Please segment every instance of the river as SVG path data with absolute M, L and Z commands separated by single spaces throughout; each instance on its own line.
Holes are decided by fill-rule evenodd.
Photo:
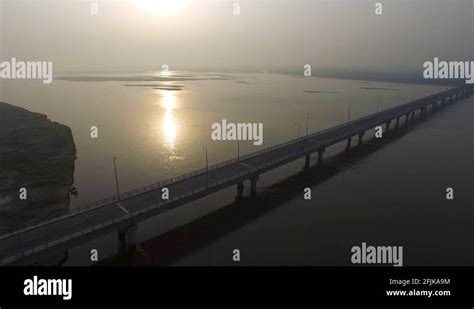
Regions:
M 309 133 L 376 112 L 440 90 L 446 87 L 351 80 L 342 80 L 267 73 L 171 72 L 172 82 L 160 80 L 160 72 L 147 72 L 86 75 L 78 79 L 62 80 L 56 79 L 52 85 L 44 85 L 37 81 L 3 81 L 1 100 L 46 115 L 51 119 L 71 127 L 77 148 L 77 155 L 74 185 L 80 194 L 72 200 L 71 208 L 114 195 L 116 190 L 112 157 L 117 157 L 119 189 L 123 192 L 201 168 L 205 165 L 204 145 L 208 148 L 209 165 L 237 157 L 237 143 L 230 141 L 213 141 L 210 137 L 210 125 L 223 119 L 235 122 L 258 122 L 264 124 L 263 145 L 257 146 L 250 142 L 240 142 L 240 155 L 271 146 L 305 134 L 307 116 Z M 231 232 L 221 236 L 210 244 L 176 261 L 175 265 L 233 265 L 231 250 L 238 248 L 242 253 L 241 265 L 347 265 L 350 261 L 350 248 L 364 241 L 376 245 L 404 245 L 405 265 L 460 265 L 473 263 L 472 228 L 472 103 L 472 99 L 438 113 L 377 151 L 352 164 L 342 172 L 312 188 L 312 201 L 304 201 L 301 195 L 292 197 L 271 211 Z M 233 202 L 236 188 L 230 188 L 139 225 L 138 241 L 145 241 Z M 108 235 L 70 250 L 69 266 L 89 264 L 89 249 L 98 249 L 100 259 L 114 254 L 117 246 L 116 235 Z M 271 195 L 272 185 L 300 171 L 303 163 L 298 161 L 264 175 L 259 182 L 259 194 Z M 445 198 L 445 187 L 455 187 L 455 200 L 447 202 Z M 327 157 L 342 151 L 343 144 L 329 149 Z M 91 138 L 91 129 L 94 125 L 98 130 L 98 138 Z M 154 86 L 125 86 L 145 84 Z M 145 75 L 153 78 L 141 80 Z

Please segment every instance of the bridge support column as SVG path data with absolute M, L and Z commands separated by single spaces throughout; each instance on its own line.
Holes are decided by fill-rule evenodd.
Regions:
M 412 111 L 411 114 L 411 119 L 409 120 L 413 121 L 414 117 L 415 111 Z
M 250 178 L 251 184 L 250 193 L 251 197 L 256 197 L 257 193 L 257 183 L 258 177 L 259 176 L 255 177 L 251 179 Z
M 127 234 L 126 230 L 122 230 L 118 231 L 118 251 L 119 255 L 123 255 L 126 254 L 128 245 L 127 242 Z
M 237 185 L 237 195 L 235 199 L 237 202 L 241 200 L 243 197 L 243 192 L 244 186 L 243 182 L 239 182 Z
M 388 121 L 386 124 L 386 132 L 388 132 L 390 128 L 390 125 L 391 121 Z
M 357 136 L 359 137 L 358 140 L 358 146 L 359 146 L 361 145 L 363 141 L 363 137 L 365 132 L 363 133 L 361 133 Z
M 406 114 L 405 115 L 405 127 L 409 126 L 408 125 L 409 119 L 409 113 L 408 113 Z
M 137 226 L 138 225 L 134 224 L 125 229 L 121 230 L 118 231 L 118 251 L 119 255 L 132 254 L 135 252 L 137 244 L 136 236 Z
M 397 117 L 396 121 L 395 128 L 398 129 L 400 120 L 400 117 Z
M 137 231 L 137 225 L 135 224 L 130 226 L 129 226 L 127 230 L 128 246 L 129 255 L 130 254 L 136 253 L 135 252 L 137 245 L 136 233 Z
M 348 138 L 347 141 L 346 147 L 345 150 L 348 151 L 352 148 L 351 147 L 352 136 Z
M 310 166 L 310 154 L 307 154 L 305 157 L 305 162 L 304 169 L 308 169 Z
M 321 165 L 323 162 L 323 154 L 325 151 L 325 149 L 322 149 L 318 150 L 318 152 L 317 165 Z

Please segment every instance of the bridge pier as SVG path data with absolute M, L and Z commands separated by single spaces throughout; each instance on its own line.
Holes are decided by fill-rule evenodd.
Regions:
M 242 200 L 243 196 L 243 192 L 244 186 L 243 182 L 239 182 L 237 185 L 237 195 L 235 199 L 237 202 L 241 200 Z
M 351 149 L 351 144 L 352 136 L 348 138 L 347 141 L 346 147 L 345 150 L 348 151 Z
M 359 146 L 361 145 L 363 141 L 363 137 L 365 132 L 363 133 L 359 133 L 358 138 L 359 136 L 358 141 L 358 146 Z
M 251 184 L 250 193 L 251 197 L 256 197 L 257 193 L 257 183 L 258 177 L 259 176 L 255 177 L 251 179 L 250 178 Z
M 397 117 L 396 121 L 395 128 L 398 129 L 400 120 L 400 117 Z
M 318 152 L 317 165 L 321 165 L 323 162 L 323 154 L 325 151 L 325 149 L 322 149 L 318 150 Z
M 405 127 L 409 126 L 408 125 L 409 117 L 409 113 L 408 113 L 406 114 L 405 115 Z
M 129 254 L 131 254 L 135 253 L 137 245 L 137 239 L 136 235 L 137 229 L 138 228 L 136 224 L 130 225 L 127 231 L 128 245 L 128 250 Z
M 445 106 L 447 103 L 449 98 L 447 97 L 443 99 L 442 102 L 442 106 Z
M 118 231 L 118 251 L 119 255 L 132 254 L 135 252 L 137 244 L 136 236 L 137 226 L 138 225 L 134 224 L 132 225 L 131 225 L 125 229 L 121 230 Z
M 305 157 L 305 164 L 303 168 L 304 169 L 308 169 L 310 166 L 310 154 L 307 154 Z
M 386 132 L 388 132 L 390 128 L 390 125 L 391 121 L 388 121 L 386 124 Z
M 127 251 L 128 244 L 127 243 L 127 234 L 126 230 L 122 230 L 118 231 L 118 251 L 119 255 L 125 255 Z

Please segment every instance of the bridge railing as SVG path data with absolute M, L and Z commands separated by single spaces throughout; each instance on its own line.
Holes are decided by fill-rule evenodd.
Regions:
M 0 260 L 0 264 L 3 265 L 11 263 L 17 260 L 61 244 L 65 242 L 70 241 L 76 238 L 82 237 L 90 233 L 107 227 L 113 224 L 119 224 L 128 219 L 130 224 L 134 223 L 133 219 L 138 216 L 168 204 L 173 203 L 183 198 L 191 196 L 207 190 L 211 190 L 212 188 L 241 178 L 252 173 L 252 170 L 248 170 L 226 178 L 220 179 L 212 183 L 208 186 L 203 186 L 192 191 L 181 194 L 168 200 L 164 200 L 149 206 L 122 216 L 120 216 L 77 232 L 69 234 L 53 240 L 36 245 L 32 248 L 23 249 L 19 248 L 19 253 L 4 257 Z M 294 156 L 305 152 L 304 150 L 302 151 L 295 151 L 277 159 L 260 164 L 255 167 L 259 169 L 267 167 L 286 160 Z M 21 247 L 21 242 L 18 246 Z
M 80 206 L 69 210 L 65 213 L 59 213 L 53 218 L 46 219 L 41 219 L 31 223 L 27 226 L 23 225 L 18 226 L 14 231 L 0 236 L 1 240 L 29 230 L 37 228 L 43 225 L 48 224 L 84 212 L 101 207 L 126 199 L 151 191 L 155 190 L 180 181 L 204 174 L 208 171 L 212 171 L 227 165 L 231 165 L 244 160 L 258 156 L 265 153 L 269 152 L 312 138 L 316 137 L 333 130 L 346 127 L 377 116 L 387 115 L 397 110 L 400 110 L 420 102 L 425 101 L 437 96 L 443 96 L 449 93 L 454 93 L 464 88 L 464 86 L 451 89 L 409 102 L 369 115 L 332 127 L 328 128 L 294 139 L 257 151 L 235 158 L 231 159 L 212 165 L 207 168 L 203 168 L 142 187 L 122 193 L 120 196 L 116 195 L 97 201 Z
M 2 265 L 14 262 L 16 260 L 58 245 L 76 238 L 84 236 L 92 232 L 109 226 L 113 224 L 119 224 L 126 220 L 131 221 L 128 223 L 133 224 L 133 218 L 152 210 L 177 201 L 181 199 L 210 189 L 221 184 L 244 176 L 252 171 L 246 171 L 226 178 L 217 180 L 208 186 L 204 186 L 189 192 L 183 193 L 168 200 L 164 200 L 149 206 L 122 216 L 120 216 L 77 232 L 69 234 L 53 240 L 36 245 L 32 248 L 22 249 L 18 249 L 19 253 L 5 257 L 1 257 L 0 262 Z M 19 247 L 22 246 L 20 242 Z

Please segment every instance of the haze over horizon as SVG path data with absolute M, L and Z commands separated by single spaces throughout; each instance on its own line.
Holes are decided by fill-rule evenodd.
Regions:
M 240 15 L 233 15 L 235 0 L 210 1 L 184 0 L 172 2 L 165 0 L 151 3 L 150 0 L 98 1 L 98 15 L 91 14 L 91 1 L 61 1 L 0 0 L 0 59 L 12 59 L 53 61 L 55 71 L 78 70 L 160 69 L 164 63 L 171 68 L 251 68 L 300 67 L 310 63 L 314 69 L 327 68 L 399 72 L 409 72 L 420 70 L 423 62 L 435 58 L 463 61 L 473 59 L 474 52 L 473 27 L 473 1 L 466 0 L 443 1 L 439 0 L 399 1 L 384 1 L 382 15 L 375 15 L 374 1 L 288 1 L 280 0 L 240 1 Z

